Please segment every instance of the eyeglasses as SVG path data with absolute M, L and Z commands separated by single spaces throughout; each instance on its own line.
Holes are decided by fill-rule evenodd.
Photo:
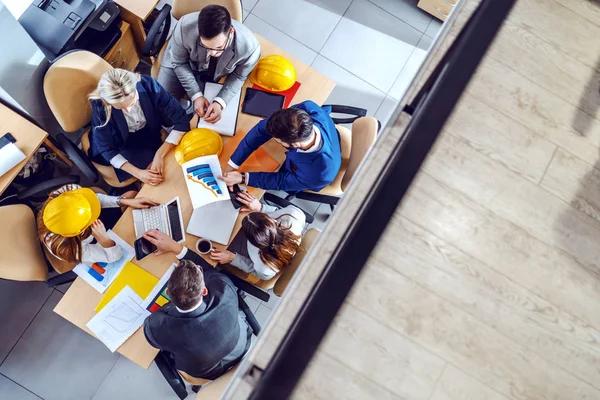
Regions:
M 224 45 L 219 48 L 212 48 L 205 46 L 202 42 L 200 38 L 198 40 L 200 46 L 207 50 L 218 52 L 222 52 L 226 49 L 229 44 L 229 40 L 231 35 L 231 29 L 228 34 Z

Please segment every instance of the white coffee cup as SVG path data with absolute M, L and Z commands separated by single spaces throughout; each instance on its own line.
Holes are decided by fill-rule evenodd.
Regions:
M 212 250 L 213 246 L 211 241 L 207 239 L 204 238 L 200 238 L 196 243 L 196 247 L 197 251 L 201 254 L 208 254 Z

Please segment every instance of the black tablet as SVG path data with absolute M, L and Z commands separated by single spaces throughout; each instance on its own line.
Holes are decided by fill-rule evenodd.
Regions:
M 266 118 L 270 117 L 275 112 L 283 108 L 285 97 L 282 95 L 263 91 L 251 88 L 247 88 L 243 104 L 242 111 L 243 113 Z

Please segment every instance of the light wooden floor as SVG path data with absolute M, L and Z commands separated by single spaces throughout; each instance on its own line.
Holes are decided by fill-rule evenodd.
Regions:
M 600 3 L 583 0 L 520 0 L 517 4 L 405 200 L 397 212 L 314 361 L 296 391 L 296 399 L 413 399 L 417 400 L 600 399 Z

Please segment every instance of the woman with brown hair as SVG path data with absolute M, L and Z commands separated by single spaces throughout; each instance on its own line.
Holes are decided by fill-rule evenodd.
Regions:
M 123 209 L 127 207 L 140 208 L 148 208 L 159 204 L 144 198 L 134 198 L 138 192 L 132 191 L 128 192 L 121 196 L 111 196 L 100 193 L 95 193 L 90 189 L 74 184 L 68 184 L 51 193 L 48 199 L 42 206 L 37 218 L 38 229 L 40 240 L 51 254 L 63 261 L 74 263 L 114 262 L 122 258 L 122 251 L 108 235 L 102 219 L 104 219 L 110 228 L 119 218 Z
M 268 280 L 274 277 L 279 271 L 290 263 L 295 254 L 300 243 L 301 236 L 305 223 L 305 215 L 301 210 L 291 205 L 281 209 L 261 203 L 248 192 L 239 192 L 238 199 L 245 206 L 240 210 L 252 212 L 243 219 L 241 231 L 232 242 L 227 250 L 220 250 L 216 249 L 211 252 L 210 257 L 221 264 L 229 264 L 241 270 L 254 275 L 263 280 Z

